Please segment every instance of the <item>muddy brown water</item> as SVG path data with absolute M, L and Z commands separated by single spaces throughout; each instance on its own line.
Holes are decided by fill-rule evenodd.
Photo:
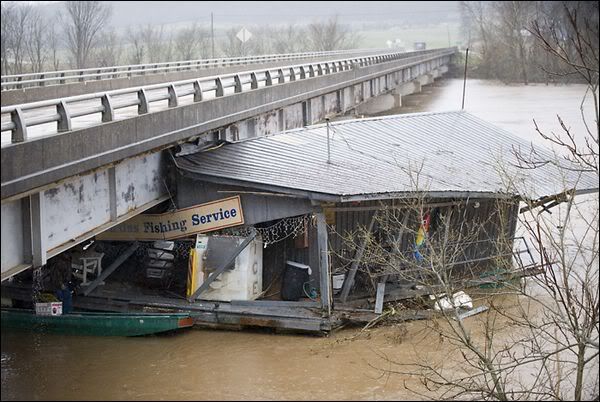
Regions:
M 405 387 L 423 391 L 419 377 L 402 374 L 385 374 L 384 369 L 397 368 L 389 362 L 415 362 L 426 357 L 441 364 L 454 352 L 448 342 L 433 336 L 427 329 L 432 322 L 417 321 L 362 331 L 358 329 L 344 329 L 324 338 L 311 336 L 274 334 L 266 331 L 237 332 L 193 329 L 172 335 L 135 338 L 62 336 L 1 331 L 1 400 L 121 400 L 230 400 L 253 399 L 320 400 L 343 399 L 378 400 L 421 399 Z M 538 142 L 532 117 L 544 128 L 558 129 L 557 112 L 575 129 L 582 129 L 580 108 L 585 86 L 505 85 L 484 81 L 470 81 L 467 87 L 466 110 L 527 139 Z M 396 112 L 446 111 L 460 109 L 462 86 L 461 80 L 442 80 L 413 96 L 403 99 L 404 107 Z M 590 119 L 594 108 L 588 104 L 585 108 Z M 475 327 L 479 319 L 475 317 L 468 320 Z M 512 303 L 509 298 L 500 302 Z

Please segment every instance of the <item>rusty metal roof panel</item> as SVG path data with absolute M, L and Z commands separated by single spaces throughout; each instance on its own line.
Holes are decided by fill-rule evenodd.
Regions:
M 395 197 L 420 191 L 440 193 L 506 193 L 508 177 L 517 185 L 519 195 L 532 199 L 561 192 L 577 184 L 577 188 L 584 189 L 598 188 L 597 178 L 590 174 L 580 175 L 549 164 L 534 170 L 517 169 L 514 148 L 529 153 L 533 147 L 531 143 L 465 112 L 454 112 L 407 114 L 330 123 L 330 163 L 328 159 L 326 125 L 317 125 L 229 144 L 214 150 L 175 158 L 178 167 L 199 177 L 228 180 L 273 187 L 279 189 L 291 189 L 337 196 L 347 199 L 394 193 Z M 535 151 L 544 158 L 555 159 L 550 150 L 536 146 Z

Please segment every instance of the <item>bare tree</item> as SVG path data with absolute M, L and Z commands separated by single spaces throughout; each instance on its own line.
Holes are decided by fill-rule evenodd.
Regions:
M 26 45 L 26 49 L 32 72 L 39 72 L 43 71 L 47 57 L 48 26 L 37 10 L 32 10 L 29 20 Z
M 129 53 L 128 59 L 130 64 L 141 64 L 145 61 L 146 57 L 146 44 L 143 38 L 143 33 L 141 29 L 136 30 L 130 27 L 129 27 L 127 31 L 127 36 L 131 45 L 132 49 Z
M 149 25 L 139 26 L 135 28 L 129 27 L 127 31 L 127 36 L 132 48 L 129 58 L 130 63 L 135 64 L 141 64 L 147 62 L 151 63 L 165 61 L 170 58 L 170 37 L 168 38 L 163 26 L 158 27 Z
M 305 51 L 308 47 L 308 42 L 306 30 L 305 28 L 299 27 L 291 24 L 286 27 L 276 30 L 272 33 L 273 41 L 273 51 L 276 53 L 293 53 Z
M 526 43 L 528 32 L 526 28 L 528 27 L 530 20 L 533 16 L 534 2 L 528 1 L 499 1 L 494 3 L 495 10 L 501 21 L 498 27 L 498 35 L 494 37 L 502 39 L 502 43 L 507 49 L 507 55 L 506 60 L 511 62 L 506 64 L 512 70 L 519 70 L 519 73 L 509 71 L 510 76 L 516 76 L 520 73 L 523 84 L 527 85 L 529 81 L 528 74 L 528 55 L 529 51 L 526 48 Z M 514 63 L 515 59 L 519 63 Z
M 164 54 L 164 49 L 165 45 L 164 40 L 164 26 L 156 27 L 147 24 L 143 31 L 143 40 L 145 44 L 147 51 L 148 58 L 148 62 L 152 63 L 154 62 L 165 61 Z
M 451 350 L 443 361 L 434 362 L 423 360 L 413 364 L 392 361 L 391 372 L 420 377 L 429 397 L 433 394 L 442 399 L 477 398 L 488 400 L 589 400 L 598 398 L 599 388 L 598 375 L 600 315 L 599 264 L 599 202 L 597 192 L 583 199 L 575 193 L 583 179 L 588 186 L 599 183 L 598 74 L 598 3 L 562 3 L 563 24 L 554 24 L 556 16 L 550 21 L 541 19 L 533 22 L 529 28 L 533 36 L 552 56 L 560 59 L 562 66 L 558 74 L 576 74 L 589 85 L 583 102 L 592 97 L 595 108 L 595 120 L 593 124 L 587 121 L 582 109 L 585 131 L 577 134 L 559 117 L 560 131 L 548 135 L 536 126 L 541 136 L 561 151 L 554 155 L 534 150 L 514 150 L 520 169 L 533 169 L 547 165 L 556 166 L 556 183 L 568 191 L 539 199 L 527 199 L 527 190 L 513 175 L 505 164 L 498 163 L 498 171 L 506 181 L 505 193 L 522 194 L 525 205 L 520 211 L 519 218 L 523 234 L 533 242 L 535 254 L 541 271 L 526 282 L 526 286 L 505 282 L 501 292 L 514 294 L 514 303 L 508 307 L 497 302 L 493 296 L 481 299 L 489 309 L 468 326 L 459 316 L 460 305 L 447 297 L 460 288 L 456 286 L 456 257 L 463 252 L 444 239 L 477 239 L 476 234 L 471 230 L 466 237 L 448 227 L 448 211 L 441 217 L 442 233 L 426 238 L 426 255 L 417 267 L 421 273 L 409 279 L 421 285 L 427 294 L 432 294 L 434 305 L 445 299 L 450 304 L 448 310 L 442 310 L 429 327 Z M 384 250 L 376 244 L 371 260 L 389 265 L 398 260 L 398 255 L 378 258 Z M 494 248 L 502 251 L 504 242 L 500 236 Z M 392 219 L 392 223 L 401 228 L 404 221 Z M 499 260 L 498 266 L 509 268 Z M 422 214 L 423 207 L 418 207 L 417 213 Z
M 111 7 L 107 4 L 99 1 L 65 1 L 66 18 L 65 25 L 65 35 L 67 47 L 71 54 L 76 68 L 83 68 L 87 66 L 88 61 L 92 48 L 95 47 L 99 34 L 110 18 L 112 11 Z
M 205 58 L 208 56 L 209 38 L 207 31 L 201 28 L 195 23 L 193 25 L 179 30 L 176 35 L 174 41 L 174 46 L 177 57 L 182 60 L 190 60 L 198 58 Z
M 308 30 L 308 34 L 312 49 L 312 50 L 325 51 L 349 49 L 357 47 L 360 40 L 359 36 L 348 28 L 340 24 L 336 15 L 325 22 L 316 22 L 309 25 Z
M 121 39 L 115 31 L 108 32 L 103 32 L 99 37 L 99 45 L 94 50 L 94 65 L 101 67 L 106 67 L 115 66 L 120 64 L 121 54 L 122 52 Z
M 1 2 L 1 16 L 2 24 L 0 25 L 1 33 L 0 38 L 2 75 L 11 73 L 12 41 L 13 43 L 12 30 L 12 26 L 16 13 L 15 4 L 10 2 Z
M 250 54 L 250 45 L 248 42 L 242 43 L 236 36 L 240 29 L 240 27 L 235 27 L 226 31 L 224 39 L 221 44 L 221 48 L 224 55 L 231 57 L 240 56 L 246 56 Z
M 55 71 L 59 71 L 61 61 L 59 55 L 60 50 L 62 49 L 62 38 L 59 31 L 57 27 L 59 19 L 55 17 L 50 20 L 48 27 L 48 38 L 47 42 L 50 53 L 51 63 L 52 61 L 52 67 Z
M 9 70 L 13 74 L 20 74 L 25 72 L 24 63 L 27 51 L 28 30 L 30 17 L 32 13 L 33 7 L 27 4 L 20 4 L 13 7 L 9 5 L 6 9 L 6 12 L 12 14 L 6 16 L 6 21 L 3 15 L 3 26 L 6 25 L 7 32 L 8 36 L 7 41 L 10 50 L 6 52 L 12 59 Z

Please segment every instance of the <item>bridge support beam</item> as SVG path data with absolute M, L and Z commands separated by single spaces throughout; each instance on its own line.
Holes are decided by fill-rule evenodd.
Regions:
M 30 267 L 42 267 L 52 257 L 122 222 L 167 199 L 168 193 L 164 182 L 166 175 L 165 156 L 161 152 L 126 159 L 113 166 L 100 169 L 56 183 L 26 197 L 2 203 L 1 228 L 2 232 L 1 253 L 1 266 L 2 280 Z
M 357 114 L 362 115 L 370 115 L 384 112 L 395 108 L 399 108 L 402 104 L 401 99 L 401 95 L 393 91 L 388 93 L 380 95 L 370 99 L 356 107 Z

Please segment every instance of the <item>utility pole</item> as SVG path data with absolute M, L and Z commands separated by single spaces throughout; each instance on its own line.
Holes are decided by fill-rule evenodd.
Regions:
M 462 103 L 461 110 L 464 110 L 465 94 L 466 87 L 467 73 L 468 57 L 469 49 L 467 46 L 465 58 L 464 78 L 463 82 L 463 86 Z
M 212 57 L 214 60 L 215 56 L 215 52 L 214 39 L 214 25 L 213 14 L 211 11 L 211 31 L 212 49 Z

